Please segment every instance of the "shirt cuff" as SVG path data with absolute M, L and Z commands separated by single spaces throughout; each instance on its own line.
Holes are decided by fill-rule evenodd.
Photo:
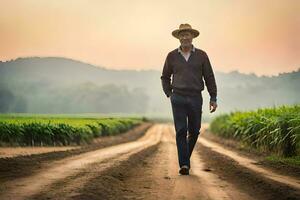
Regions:
M 215 102 L 216 103 L 217 102 L 217 98 L 215 97 L 211 97 L 210 100 L 210 102 Z

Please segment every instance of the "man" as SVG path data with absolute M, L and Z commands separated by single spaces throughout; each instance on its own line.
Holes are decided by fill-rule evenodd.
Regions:
M 189 175 L 190 165 L 190 158 L 198 137 L 201 126 L 202 108 L 203 101 L 201 92 L 204 90 L 204 86 L 203 77 L 210 97 L 209 109 L 211 113 L 215 111 L 217 107 L 217 88 L 214 74 L 208 57 L 205 51 L 194 47 L 191 40 L 199 35 L 199 31 L 195 30 L 188 24 L 180 24 L 179 29 L 173 30 L 172 35 L 179 40 L 181 44 L 180 47 L 168 53 L 164 65 L 161 78 L 163 90 L 167 97 L 170 97 L 176 133 L 176 142 L 178 153 L 179 166 L 180 168 L 179 173 L 182 175 Z M 171 81 L 171 74 L 172 76 L 172 84 Z

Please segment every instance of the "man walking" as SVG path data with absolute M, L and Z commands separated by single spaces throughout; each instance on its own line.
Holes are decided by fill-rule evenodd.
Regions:
M 179 166 L 180 168 L 179 173 L 183 175 L 188 175 L 190 167 L 190 158 L 198 137 L 201 126 L 202 108 L 203 101 L 201 92 L 204 90 L 204 86 L 203 77 L 210 97 L 209 109 L 211 113 L 215 111 L 217 107 L 217 88 L 214 74 L 208 57 L 205 51 L 194 47 L 191 40 L 199 35 L 199 31 L 195 30 L 188 24 L 180 24 L 179 29 L 173 30 L 172 35 L 179 40 L 181 45 L 174 50 L 168 53 L 164 65 L 161 78 L 163 90 L 167 97 L 170 97 L 176 133 L 176 142 L 178 154 Z M 172 76 L 172 84 L 171 81 L 171 74 Z

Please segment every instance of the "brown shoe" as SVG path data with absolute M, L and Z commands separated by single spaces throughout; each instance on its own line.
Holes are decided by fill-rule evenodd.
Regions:
M 189 175 L 189 167 L 187 165 L 184 165 L 180 168 L 179 173 L 182 175 Z

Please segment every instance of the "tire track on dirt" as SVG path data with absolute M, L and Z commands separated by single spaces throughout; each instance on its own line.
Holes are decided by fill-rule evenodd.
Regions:
M 116 195 L 124 190 L 120 185 L 124 178 L 124 174 L 136 164 L 139 160 L 143 160 L 154 152 L 155 152 L 159 143 L 158 144 L 145 148 L 139 151 L 130 152 L 130 153 L 122 155 L 118 157 L 91 164 L 87 167 L 82 169 L 77 173 L 67 177 L 57 182 L 56 182 L 39 193 L 35 195 L 30 197 L 31 200 L 52 199 L 77 199 L 81 200 L 102 199 L 118 199 L 120 196 L 122 200 L 122 195 Z M 109 198 L 110 194 L 114 196 L 114 198 Z
M 238 164 L 251 170 L 267 178 L 280 183 L 288 185 L 297 189 L 300 190 L 300 180 L 295 179 L 295 178 L 278 174 L 269 170 L 263 168 L 254 164 L 258 162 L 252 159 L 241 156 L 237 153 L 225 148 L 218 144 L 214 142 L 208 140 L 202 137 L 199 141 L 201 144 L 207 147 L 211 148 L 211 150 L 221 154 L 230 158 L 237 162 Z

